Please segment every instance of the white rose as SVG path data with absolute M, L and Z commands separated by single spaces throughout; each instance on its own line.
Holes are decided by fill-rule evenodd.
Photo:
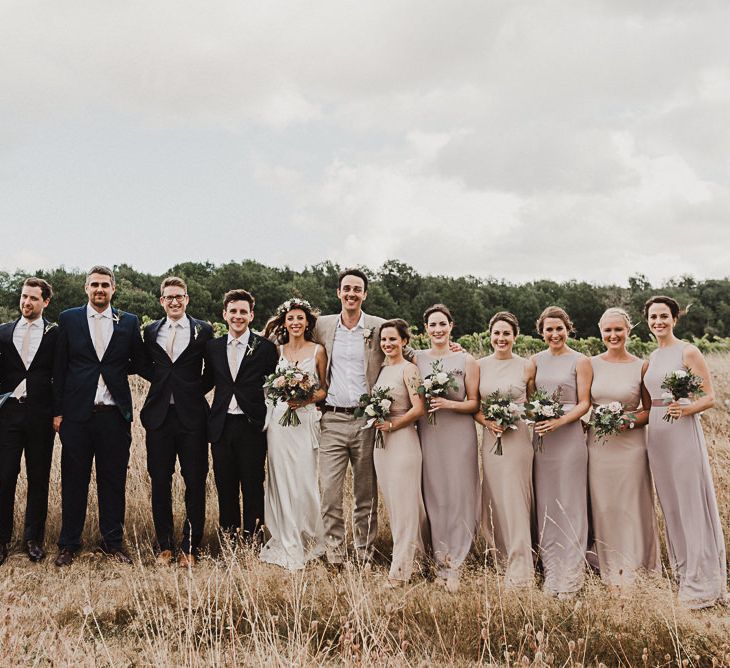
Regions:
M 383 399 L 381 402 L 381 406 L 384 411 L 388 411 L 390 408 L 392 403 L 391 400 L 387 399 Z
M 683 378 L 687 376 L 688 375 L 686 371 L 682 370 L 678 370 L 674 372 L 674 376 L 677 378 Z
M 520 411 L 520 407 L 515 403 L 510 403 L 508 407 L 509 411 L 513 414 L 515 414 L 519 412 Z
M 423 385 L 426 390 L 429 390 L 432 386 L 432 380 L 430 379 L 426 379 L 423 381 Z
M 364 410 L 365 414 L 375 417 L 377 414 L 373 405 L 369 404 Z
M 439 372 L 436 376 L 435 378 L 436 382 L 442 385 L 446 384 L 449 380 L 448 375 L 446 372 Z
M 553 417 L 555 413 L 554 414 L 554 409 L 553 407 L 548 405 L 543 407 L 542 412 L 545 417 Z
M 622 413 L 623 411 L 621 403 L 616 401 L 615 401 L 608 403 L 608 410 L 609 410 L 614 413 Z

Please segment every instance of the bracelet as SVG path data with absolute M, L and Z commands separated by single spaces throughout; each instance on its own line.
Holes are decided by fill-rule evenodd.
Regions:
M 392 421 L 389 421 L 389 432 L 392 432 L 393 428 L 393 424 Z

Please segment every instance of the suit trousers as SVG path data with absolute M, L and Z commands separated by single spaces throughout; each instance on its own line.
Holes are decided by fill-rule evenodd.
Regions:
M 179 459 L 181 472 L 185 485 L 185 504 L 186 516 L 183 523 L 181 549 L 185 553 L 196 552 L 201 542 L 205 523 L 206 481 L 208 469 L 208 448 L 205 420 L 195 429 L 188 429 L 180 422 L 176 408 L 171 405 L 164 421 L 159 428 L 146 431 L 147 469 L 150 476 L 152 492 L 152 511 L 159 550 L 175 550 L 172 498 L 172 478 L 175 468 L 176 459 Z
M 131 440 L 131 426 L 116 409 L 93 413 L 89 420 L 80 422 L 63 418 L 60 433 L 62 444 L 61 468 L 62 482 L 62 527 L 58 543 L 59 547 L 77 551 L 81 545 L 81 539 L 86 517 L 88 492 L 92 466 L 95 460 L 101 546 L 110 551 L 122 548 L 125 508 L 125 490 Z
M 332 563 L 341 563 L 345 557 L 345 527 L 343 505 L 343 488 L 348 462 L 352 466 L 354 503 L 353 512 L 353 541 L 357 557 L 363 561 L 372 558 L 373 543 L 377 534 L 377 488 L 373 457 L 374 434 L 372 429 L 362 429 L 366 420 L 342 413 L 324 412 L 321 422 L 321 437 L 319 451 L 319 473 L 322 498 L 322 509 L 326 538 L 328 560 Z
M 261 538 L 259 533 L 264 523 L 264 483 L 267 446 L 266 433 L 261 431 L 261 427 L 251 424 L 245 415 L 230 415 L 226 416 L 220 440 L 211 445 L 215 481 L 219 500 L 220 526 L 225 533 L 233 534 L 241 528 L 241 517 L 239 489 L 243 497 L 243 534 L 246 539 Z
M 27 482 L 27 496 L 23 540 L 32 540 L 43 543 L 48 507 L 49 479 L 52 460 L 55 434 L 52 427 L 52 417 L 32 411 L 26 404 L 9 399 L 0 410 L 0 543 L 7 543 L 11 540 L 13 527 L 16 485 L 20 469 L 21 456 L 24 451 Z

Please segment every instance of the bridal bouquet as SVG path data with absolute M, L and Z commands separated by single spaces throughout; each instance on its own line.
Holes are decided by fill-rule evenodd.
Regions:
M 390 409 L 393 401 L 390 387 L 374 387 L 371 394 L 365 394 L 361 395 L 358 406 L 354 412 L 355 417 L 367 417 L 368 419 L 365 425 L 362 429 L 367 429 L 372 427 L 376 424 L 383 424 L 390 413 Z M 375 440 L 374 447 L 379 448 L 384 447 L 384 439 L 381 430 L 375 430 Z
M 433 397 L 443 397 L 447 394 L 449 390 L 457 390 L 459 386 L 456 380 L 456 373 L 453 371 L 444 371 L 443 366 L 443 360 L 435 360 L 431 365 L 431 373 L 426 375 L 421 385 L 417 388 L 417 392 L 425 397 L 427 408 L 430 411 L 430 399 Z M 436 413 L 434 412 L 428 412 L 428 424 L 436 425 Z
M 685 367 L 685 369 L 672 371 L 666 375 L 660 387 L 668 391 L 662 394 L 662 398 L 666 404 L 695 396 L 701 396 L 705 393 L 702 388 L 703 381 L 702 377 L 695 375 L 689 367 Z M 662 419 L 671 423 L 676 419 L 667 412 Z
M 504 394 L 499 391 L 495 391 L 488 395 L 481 405 L 481 409 L 485 419 L 496 422 L 499 426 L 505 429 L 516 430 L 517 424 L 524 416 L 524 410 L 519 404 L 515 403 L 509 394 Z M 494 453 L 501 456 L 503 454 L 502 445 L 502 434 L 498 434 L 496 438 Z
M 532 423 L 536 423 L 561 417 L 564 413 L 563 407 L 560 401 L 560 387 L 556 391 L 551 394 L 542 389 L 537 389 L 530 397 L 528 401 L 525 405 L 525 414 L 527 419 Z M 536 451 L 543 452 L 543 436 L 538 434 Z
M 622 404 L 616 400 L 607 404 L 599 405 L 595 407 L 588 422 L 589 426 L 593 428 L 598 442 L 603 442 L 609 437 L 619 433 L 629 426 L 636 420 L 635 416 L 626 413 Z
M 292 400 L 307 400 L 312 396 L 316 388 L 307 372 L 302 371 L 298 366 L 282 359 L 277 366 L 275 371 L 264 379 L 264 387 L 267 392 L 267 397 L 273 405 L 280 401 L 285 402 Z M 279 424 L 283 426 L 299 426 L 301 422 L 295 409 L 288 407 L 280 419 Z

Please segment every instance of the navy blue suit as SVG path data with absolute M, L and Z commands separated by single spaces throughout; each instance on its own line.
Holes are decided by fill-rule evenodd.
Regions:
M 166 318 L 152 322 L 145 327 L 143 338 L 148 361 L 151 365 L 150 388 L 140 415 L 142 423 L 146 430 L 147 466 L 152 488 L 152 511 L 159 550 L 175 550 L 171 487 L 176 459 L 180 461 L 181 473 L 185 482 L 186 517 L 183 525 L 181 549 L 186 553 L 196 552 L 202 539 L 205 519 L 205 487 L 208 469 L 208 443 L 206 431 L 209 408 L 206 400 L 202 377 L 203 358 L 207 342 L 213 337 L 213 329 L 209 323 L 186 316 L 189 323 L 190 338 L 185 348 L 173 362 L 165 351 L 157 342 L 160 327 L 166 322 Z M 172 395 L 174 403 L 169 403 Z
M 0 543 L 8 543 L 12 533 L 16 484 L 20 468 L 21 455 L 25 452 L 25 465 L 28 484 L 24 532 L 24 541 L 32 540 L 43 543 L 48 504 L 49 480 L 55 434 L 52 427 L 52 377 L 58 327 L 43 319 L 43 337 L 28 370 L 21 358 L 13 341 L 13 334 L 20 319 L 0 326 L 0 393 L 12 393 L 22 380 L 26 379 L 26 399 L 21 402 L 11 398 L 0 409 Z
M 102 359 L 98 359 L 92 340 L 86 306 L 65 310 L 60 316 L 54 375 L 54 415 L 63 417 L 60 432 L 62 444 L 61 472 L 62 476 L 62 528 L 58 543 L 60 547 L 75 551 L 79 549 L 86 515 L 88 490 L 92 464 L 95 460 L 99 509 L 99 523 L 102 547 L 110 551 L 121 549 L 123 537 L 126 477 L 131 439 L 132 402 L 128 379 L 130 373 L 146 374 L 146 359 L 137 316 L 113 309 L 113 333 Z M 100 374 L 117 405 L 112 407 L 95 405 L 95 397 Z

